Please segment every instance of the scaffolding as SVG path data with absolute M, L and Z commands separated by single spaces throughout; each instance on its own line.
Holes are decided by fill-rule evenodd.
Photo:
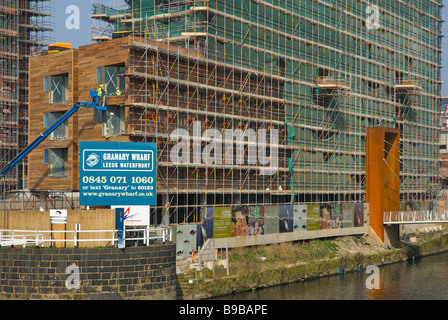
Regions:
M 94 30 L 93 39 L 99 41 L 132 35 L 131 56 L 127 66 L 129 118 L 127 122 L 131 141 L 157 142 L 158 146 L 158 194 L 170 203 L 171 214 L 180 209 L 183 217 L 197 216 L 197 209 L 204 205 L 309 203 L 365 201 L 366 127 L 381 126 L 400 129 L 401 201 L 429 200 L 431 187 L 438 182 L 438 147 L 439 139 L 438 114 L 440 110 L 441 28 L 441 0 L 336 1 L 332 0 L 281 1 L 277 0 L 142 0 L 126 1 L 114 8 L 93 4 L 93 20 L 102 23 L 102 27 Z M 278 172 L 274 175 L 260 175 L 257 165 L 218 163 L 173 164 L 170 160 L 170 151 L 176 142 L 170 139 L 170 133 L 181 127 L 192 132 L 194 122 L 202 123 L 202 130 L 210 129 L 278 129 Z M 377 5 L 380 11 L 380 27 L 372 30 L 366 27 L 369 5 Z
M 0 162 L 0 168 L 5 165 L 27 146 L 28 136 L 28 58 L 42 52 L 43 48 L 50 42 L 51 20 L 51 1 L 35 0 L 0 0 L 0 59 L 1 63 L 0 74 L 0 145 L 1 149 Z M 26 184 L 27 164 L 23 162 L 10 172 L 2 182 L 1 190 L 3 195 L 8 191 L 23 189 Z

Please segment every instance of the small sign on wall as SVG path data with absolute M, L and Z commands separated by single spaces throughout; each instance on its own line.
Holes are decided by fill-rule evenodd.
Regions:
M 50 210 L 50 223 L 53 224 L 66 224 L 67 222 L 67 210 L 61 210 L 58 209 L 54 210 Z
M 150 206 L 111 206 L 111 209 L 123 208 L 124 212 L 124 226 L 150 226 Z

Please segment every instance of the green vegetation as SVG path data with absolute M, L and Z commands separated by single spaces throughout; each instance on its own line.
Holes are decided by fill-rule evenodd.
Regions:
M 179 297 L 186 299 L 201 299 L 272 286 L 337 274 L 343 267 L 348 273 L 363 270 L 369 265 L 383 265 L 401 262 L 413 257 L 439 253 L 448 250 L 448 234 L 445 229 L 438 232 L 430 232 L 418 234 L 418 243 L 414 245 L 403 243 L 400 248 L 387 249 L 367 236 L 359 237 L 354 236 L 339 238 L 332 240 L 314 240 L 303 242 L 275 244 L 264 246 L 236 248 L 229 250 L 229 257 L 230 275 L 227 277 L 227 270 L 221 266 L 217 266 L 214 270 L 204 269 L 201 278 L 189 283 L 189 279 L 196 278 L 192 269 L 187 274 L 178 276 L 180 291 Z
M 339 248 L 338 244 L 330 240 L 315 240 L 315 241 L 304 243 L 288 243 L 274 244 L 266 246 L 232 249 L 229 254 L 229 261 L 230 265 L 244 265 L 256 263 L 263 263 L 265 264 L 281 262 L 310 262 L 317 259 L 328 258 L 334 258 Z

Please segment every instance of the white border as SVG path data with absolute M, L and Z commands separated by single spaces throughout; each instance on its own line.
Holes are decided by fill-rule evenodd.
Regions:
M 154 170 L 155 159 L 154 156 L 154 151 L 152 150 L 133 149 L 133 150 L 111 149 L 85 149 L 83 150 L 82 159 L 82 167 L 83 171 L 87 172 L 89 171 L 102 172 L 106 171 L 127 172 L 153 172 Z M 120 153 L 127 152 L 144 152 L 151 153 L 152 160 L 150 164 L 151 164 L 151 169 L 149 170 L 142 169 L 132 170 L 127 170 L 124 168 L 104 169 L 98 168 L 100 169 L 86 169 L 85 166 L 85 152 L 87 151 L 98 152 L 116 152 Z

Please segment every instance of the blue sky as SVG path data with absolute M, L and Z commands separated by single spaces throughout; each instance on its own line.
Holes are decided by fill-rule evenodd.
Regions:
M 53 13 L 54 29 L 53 38 L 54 42 L 66 42 L 71 43 L 74 48 L 91 43 L 91 4 L 92 4 L 91 0 L 57 0 L 53 2 Z M 80 29 L 66 29 L 66 20 L 70 14 L 66 14 L 66 8 L 71 5 L 77 5 L 80 9 Z M 102 1 L 106 3 L 110 1 Z
M 90 17 L 92 0 L 57 0 L 53 2 L 54 30 L 53 36 L 54 42 L 67 42 L 71 43 L 73 48 L 92 43 L 91 38 L 91 21 Z M 66 21 L 69 16 L 66 12 L 66 8 L 71 5 L 75 5 L 79 7 L 80 11 L 80 29 L 66 29 Z M 442 64 L 447 66 L 448 60 L 448 53 L 446 52 L 448 49 L 448 8 L 442 8 L 443 20 L 447 21 L 443 26 L 443 32 L 445 36 L 442 43 L 442 47 L 444 51 L 442 57 Z M 442 81 L 446 81 L 442 86 L 442 96 L 448 96 L 448 66 L 442 70 Z M 124 0 L 104 0 L 100 1 L 96 0 L 95 3 L 102 3 L 109 6 L 115 7 L 117 3 L 123 4 Z M 446 0 L 443 4 L 448 5 L 448 0 Z

